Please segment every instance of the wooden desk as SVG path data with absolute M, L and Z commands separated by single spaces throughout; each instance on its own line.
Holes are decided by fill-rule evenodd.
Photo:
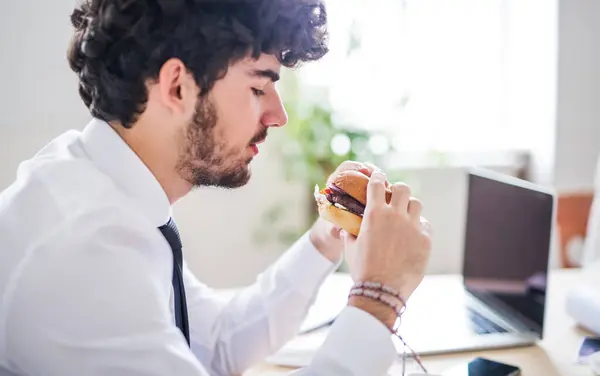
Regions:
M 424 363 L 430 373 L 439 373 L 462 362 L 466 362 L 477 356 L 481 356 L 500 361 L 517 365 L 521 367 L 523 376 L 591 376 L 592 374 L 588 367 L 574 364 L 574 359 L 580 343 L 584 336 L 591 334 L 577 327 L 575 323 L 566 313 L 565 308 L 566 291 L 583 277 L 578 270 L 558 270 L 551 272 L 549 282 L 548 303 L 545 330 L 545 338 L 536 345 L 522 348 L 492 350 L 477 352 L 423 357 Z M 278 367 L 267 364 L 262 364 L 245 373 L 244 376 L 280 376 L 290 372 L 289 368 Z M 446 278 L 456 278 L 451 276 L 430 276 L 426 277 L 443 283 Z M 394 365 L 390 371 L 390 375 L 401 375 L 400 365 Z

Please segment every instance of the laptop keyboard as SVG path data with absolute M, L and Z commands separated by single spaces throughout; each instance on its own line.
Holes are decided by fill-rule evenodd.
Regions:
M 468 309 L 468 313 L 475 330 L 477 334 L 504 333 L 508 331 L 496 324 L 482 315 L 478 312 L 472 309 Z

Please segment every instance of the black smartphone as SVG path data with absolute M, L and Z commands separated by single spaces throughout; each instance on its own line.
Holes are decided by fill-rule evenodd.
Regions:
M 447 371 L 442 374 L 444 376 L 521 376 L 521 371 L 519 367 L 512 365 L 495 361 L 488 359 L 479 357 L 472 360 L 471 362 L 462 364 Z

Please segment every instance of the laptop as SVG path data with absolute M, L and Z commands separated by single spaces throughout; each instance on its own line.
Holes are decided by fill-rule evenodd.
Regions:
M 549 189 L 514 177 L 484 169 L 472 169 L 467 172 L 466 222 L 464 236 L 464 253 L 461 278 L 455 283 L 431 285 L 432 280 L 426 279 L 410 299 L 409 306 L 402 321 L 401 332 L 404 338 L 415 351 L 423 355 L 531 345 L 543 338 L 546 306 L 547 277 L 555 211 L 555 193 Z M 401 342 L 397 341 L 397 348 L 402 349 Z

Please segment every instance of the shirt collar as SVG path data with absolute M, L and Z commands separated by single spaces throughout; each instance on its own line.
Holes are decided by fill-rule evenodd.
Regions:
M 171 216 L 171 206 L 167 196 L 160 184 L 153 174 L 138 156 L 117 133 L 109 124 L 101 120 L 94 118 L 85 128 L 82 133 L 82 140 L 84 147 L 90 158 L 101 171 L 109 176 L 124 193 L 133 200 L 139 211 L 151 220 L 154 225 L 158 227 L 164 225 Z

